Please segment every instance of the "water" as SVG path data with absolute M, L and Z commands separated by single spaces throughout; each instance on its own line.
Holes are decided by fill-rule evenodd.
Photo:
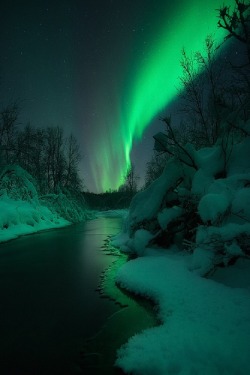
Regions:
M 78 363 L 80 352 L 86 338 L 95 334 L 105 322 L 118 308 L 113 302 L 102 299 L 95 290 L 98 285 L 100 273 L 113 261 L 113 257 L 104 255 L 100 249 L 108 235 L 119 232 L 121 225 L 121 218 L 99 218 L 99 219 L 60 229 L 23 237 L 5 244 L 0 244 L 0 374 L 7 375 L 51 375 L 62 374 L 68 375 L 81 373 Z

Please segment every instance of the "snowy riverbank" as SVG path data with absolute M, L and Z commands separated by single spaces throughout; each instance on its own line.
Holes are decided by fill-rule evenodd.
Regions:
M 119 269 L 116 278 L 118 285 L 136 294 L 152 300 L 158 307 L 158 316 L 162 324 L 133 336 L 119 349 L 116 363 L 125 373 L 141 375 L 192 375 L 250 375 L 250 316 L 250 166 L 249 162 L 250 138 L 241 136 L 233 139 L 228 150 L 224 150 L 224 140 L 220 140 L 215 145 L 197 150 L 190 144 L 186 144 L 177 156 L 169 158 L 160 177 L 133 198 L 121 233 L 111 243 L 132 258 Z M 168 147 L 165 135 L 161 133 L 156 136 L 161 148 Z M 247 129 L 250 123 L 242 125 Z
M 250 309 L 250 261 L 240 259 L 238 263 L 226 270 L 218 270 L 214 276 L 214 280 L 203 278 L 190 270 L 191 256 L 178 252 L 173 251 L 166 254 L 148 248 L 147 255 L 128 262 L 118 271 L 116 279 L 117 283 L 124 288 L 136 294 L 153 300 L 159 307 L 158 315 L 163 325 L 148 329 L 130 338 L 128 342 L 118 350 L 118 358 L 115 364 L 120 367 L 127 373 L 164 375 L 169 374 L 204 374 L 208 375 L 231 374 L 238 374 L 245 375 L 250 373 L 249 357 L 250 325 L 249 313 Z
M 84 208 L 82 202 L 78 202 L 74 197 L 69 194 L 67 195 L 61 192 L 57 194 L 50 194 L 39 196 L 34 179 L 24 170 L 18 166 L 11 165 L 3 169 L 0 175 L 0 243 L 14 239 L 20 236 L 35 233 L 44 230 L 59 228 L 78 222 L 83 221 L 91 217 L 92 214 Z
M 1 209 L 0 218 L 0 243 L 5 242 L 9 240 L 14 239 L 22 235 L 25 235 L 35 233 L 39 231 L 62 227 L 72 224 L 68 221 L 58 215 L 54 214 L 50 211 L 48 207 L 40 205 L 34 206 L 29 202 L 18 200 L 13 200 L 6 197 L 0 199 L 0 211 Z

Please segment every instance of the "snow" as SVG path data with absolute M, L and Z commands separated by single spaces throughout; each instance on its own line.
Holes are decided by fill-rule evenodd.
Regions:
M 214 180 L 214 178 L 210 175 L 206 173 L 201 169 L 199 169 L 195 174 L 192 183 L 192 193 L 195 194 L 203 196 L 202 195 L 206 193 L 207 193 L 208 187 L 211 185 Z
M 59 228 L 71 224 L 71 223 L 58 215 L 52 213 L 47 207 L 40 205 L 34 206 L 29 202 L 18 200 L 9 199 L 8 197 L 0 198 L 0 242 L 4 242 L 16 238 L 21 235 L 34 233 L 43 230 L 55 228 Z
M 48 194 L 42 197 L 39 197 L 34 179 L 24 170 L 21 167 L 14 165 L 4 167 L 0 174 L 0 243 L 16 238 L 22 235 L 31 234 L 39 231 L 63 227 L 71 224 L 75 222 L 83 220 L 89 217 L 89 213 L 82 208 L 78 202 L 62 193 L 56 194 Z
M 54 228 L 57 228 L 71 224 L 71 223 L 58 215 L 52 213 L 47 207 L 40 205 L 34 205 L 30 202 L 19 200 L 14 200 L 9 198 L 5 196 L 6 197 L 0 199 L 0 243 L 8 240 L 13 239 L 23 234 L 30 234 L 42 230 Z
M 246 288 L 250 291 L 250 259 L 244 258 L 239 258 L 235 264 L 231 267 L 227 267 L 221 268 L 216 269 L 212 277 L 213 280 L 223 284 L 232 288 Z
M 117 366 L 121 367 L 126 373 L 163 375 L 170 374 L 195 374 L 199 375 L 240 374 L 245 375 L 250 373 L 250 348 L 249 344 L 250 336 L 250 291 L 245 288 L 232 288 L 212 280 L 202 278 L 187 268 L 191 257 L 178 254 L 158 255 L 151 249 L 153 256 L 146 256 L 127 262 L 118 272 L 116 280 L 122 287 L 153 300 L 159 307 L 159 316 L 162 322 L 160 326 L 146 330 L 134 336 L 123 346 L 118 351 Z
M 238 215 L 238 218 L 244 218 L 249 221 L 250 221 L 250 209 L 249 211 L 250 203 L 250 188 L 244 188 L 237 191 L 236 192 L 234 198 L 232 202 L 232 212 L 237 215 Z
M 123 231 L 113 239 L 111 244 L 126 253 L 131 253 L 139 258 L 129 261 L 120 268 L 115 281 L 122 287 L 136 294 L 153 300 L 158 308 L 158 314 L 161 324 L 133 336 L 118 350 L 116 364 L 126 373 L 141 375 L 246 375 L 250 374 L 250 239 L 250 140 L 247 138 L 234 145 L 226 161 L 219 143 L 211 147 L 207 147 L 197 151 L 190 144 L 182 149 L 181 156 L 184 163 L 175 158 L 169 159 L 161 176 L 143 191 L 136 194 L 133 198 L 128 212 L 123 210 L 96 213 L 96 215 L 108 217 L 124 217 Z M 11 170 L 3 171 L 0 177 L 0 243 L 21 234 L 32 233 L 39 230 L 63 226 L 85 217 L 85 213 L 63 193 L 47 195 L 39 198 L 32 177 L 15 167 Z M 157 138 L 164 150 L 164 137 L 159 134 Z M 192 161 L 196 164 L 194 168 L 186 165 Z M 226 267 L 219 270 L 218 265 Z M 236 261 L 232 267 L 228 265 Z
M 174 159 L 168 161 L 162 175 L 156 180 L 145 190 L 136 194 L 131 203 L 129 210 L 129 220 L 131 223 L 131 225 L 135 224 L 146 219 L 150 219 L 157 215 L 161 205 L 163 199 L 166 193 L 177 181 L 181 177 L 182 173 L 179 162 Z
M 171 221 L 175 219 L 181 215 L 183 211 L 180 207 L 176 206 L 170 208 L 166 208 L 159 212 L 157 218 L 160 225 L 162 229 L 166 229 L 168 225 Z
M 153 238 L 152 234 L 148 231 L 143 229 L 140 229 L 135 232 L 134 239 L 133 243 L 134 249 L 137 255 L 141 256 L 144 254 L 146 246 L 148 245 L 149 241 Z
M 230 203 L 230 201 L 226 194 L 222 193 L 218 193 L 220 194 L 207 194 L 203 196 L 199 203 L 198 208 L 198 212 L 201 218 L 205 223 L 209 221 L 212 223 L 216 222 L 226 211 L 229 207 Z
M 112 244 L 127 253 L 131 253 L 138 257 L 123 265 L 117 273 L 116 282 L 122 287 L 136 294 L 153 300 L 157 306 L 161 325 L 143 331 L 133 336 L 118 350 L 116 365 L 122 368 L 125 373 L 140 375 L 250 375 L 250 195 L 250 138 L 245 137 L 230 143 L 227 150 L 221 146 L 223 141 L 219 139 L 216 145 L 198 150 L 186 145 L 186 153 L 182 149 L 181 158 L 187 157 L 184 163 L 173 158 L 168 161 L 162 175 L 145 190 L 137 194 L 133 199 L 121 233 L 113 239 Z M 164 150 L 165 137 L 161 133 L 156 136 L 156 146 Z M 194 169 L 187 165 L 188 154 L 195 163 Z
M 210 176 L 214 176 L 218 173 L 223 169 L 223 161 L 221 149 L 219 145 L 215 145 L 212 147 L 206 147 L 202 148 L 196 152 L 194 156 L 195 158 L 196 164 L 200 170 L 202 170 L 206 175 Z
M 212 240 L 213 239 L 219 238 L 224 242 L 233 240 L 233 239 L 241 236 L 242 235 L 249 235 L 250 233 L 250 223 L 239 224 L 233 223 L 228 223 L 222 226 L 199 226 L 196 237 L 196 242 L 198 245 L 205 244 L 209 244 Z
M 235 145 L 234 146 L 231 154 L 230 161 L 228 168 L 228 176 L 232 176 L 233 175 L 243 173 L 241 174 L 246 174 L 250 172 L 249 154 L 250 150 L 250 139 L 249 137 L 243 140 L 245 141 Z
M 208 274 L 211 269 L 213 269 L 214 263 L 214 254 L 209 247 L 208 249 L 207 249 L 203 247 L 196 247 L 191 258 L 189 269 L 190 270 L 201 276 L 206 275 Z

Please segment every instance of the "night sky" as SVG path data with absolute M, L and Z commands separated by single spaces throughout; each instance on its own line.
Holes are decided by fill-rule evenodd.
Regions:
M 129 164 L 129 154 L 143 183 L 146 162 L 150 159 L 153 146 L 152 135 L 162 129 L 162 124 L 158 119 L 160 111 L 167 111 L 169 105 L 173 106 L 181 73 L 180 64 L 181 47 L 185 47 L 188 52 L 200 49 L 203 42 L 208 33 L 215 32 L 219 39 L 223 38 L 217 28 L 216 8 L 224 3 L 217 0 L 206 1 L 194 0 L 158 0 L 154 1 L 140 0 L 78 0 L 52 0 L 12 1 L 2 1 L 0 13 L 0 99 L 1 108 L 14 101 L 19 101 L 21 109 L 20 121 L 24 126 L 29 120 L 34 127 L 62 126 L 67 134 L 73 132 L 81 146 L 82 157 L 81 172 L 88 190 L 98 192 L 119 186 Z M 230 4 L 234 0 L 229 0 L 225 3 Z

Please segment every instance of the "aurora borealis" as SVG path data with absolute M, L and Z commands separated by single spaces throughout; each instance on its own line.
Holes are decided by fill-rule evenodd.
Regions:
M 96 182 L 104 191 L 110 187 L 110 181 L 113 181 L 113 187 L 117 188 L 122 182 L 125 173 L 130 164 L 130 153 L 133 146 L 133 141 L 139 141 L 145 129 L 156 115 L 174 99 L 177 93 L 178 78 L 181 76 L 181 68 L 180 64 L 181 56 L 181 51 L 184 47 L 188 54 L 200 50 L 204 49 L 204 41 L 207 35 L 215 32 L 219 43 L 225 35 L 222 31 L 218 32 L 215 8 L 218 6 L 218 2 L 214 0 L 211 2 L 202 2 L 194 0 L 178 2 L 171 11 L 171 23 L 164 20 L 161 31 L 160 29 L 152 39 L 147 53 L 147 57 L 138 61 L 135 74 L 131 74 L 134 78 L 128 90 L 123 94 L 127 100 L 125 106 L 124 112 L 120 114 L 119 125 L 119 129 L 112 129 L 111 139 L 115 140 L 111 144 L 108 138 L 104 137 L 100 137 L 100 146 L 101 152 L 95 154 L 94 158 L 93 171 L 98 169 L 98 173 L 95 174 Z M 104 157 L 104 169 L 100 169 L 97 166 L 102 164 L 102 157 Z M 119 166 L 115 176 L 113 170 L 115 164 Z
M 142 138 L 146 129 L 151 126 L 156 116 L 175 99 L 179 85 L 181 51 L 184 46 L 188 54 L 203 49 L 204 41 L 208 34 L 214 33 L 218 42 L 222 40 L 224 33 L 217 28 L 217 10 L 224 3 L 217 0 L 202 2 L 198 0 L 180 0 L 175 2 L 162 0 L 156 2 L 139 0 L 133 1 L 107 0 L 100 2 L 88 0 L 80 1 L 61 0 L 60 5 L 54 1 L 27 1 L 22 5 L 13 0 L 5 4 L 1 18 L 1 48 L 3 52 L 0 73 L 2 80 L 0 89 L 2 101 L 17 99 L 24 100 L 23 121 L 29 121 L 38 126 L 60 125 L 75 134 L 82 148 L 83 159 L 82 166 L 82 175 L 89 190 L 99 192 L 118 188 L 130 163 L 131 150 L 135 147 L 139 148 L 138 157 L 134 162 L 147 161 L 151 150 L 147 149 Z M 227 5 L 233 4 L 233 0 L 226 0 Z

